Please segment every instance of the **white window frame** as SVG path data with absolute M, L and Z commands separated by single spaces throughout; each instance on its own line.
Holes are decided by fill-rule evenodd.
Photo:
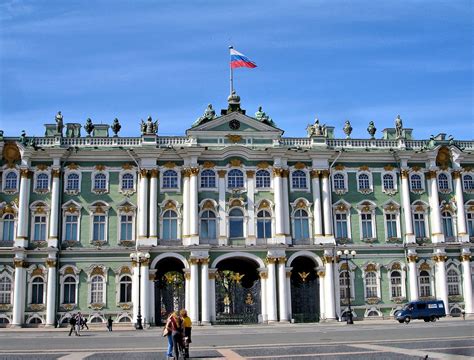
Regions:
M 44 202 L 39 200 L 34 202 L 30 206 L 30 234 L 31 234 L 30 238 L 33 243 L 36 241 L 34 240 L 35 234 L 35 223 L 36 225 L 35 218 L 37 216 L 45 216 L 45 239 L 38 241 L 48 241 L 49 237 L 49 233 L 50 209 L 48 205 Z
M 263 208 L 255 211 L 255 234 L 257 239 L 266 241 L 271 240 L 274 236 L 275 232 L 274 225 L 274 219 L 273 214 L 270 208 Z M 259 238 L 258 235 L 258 225 L 259 219 L 263 219 L 268 220 L 269 218 L 270 222 L 271 230 L 269 236 L 268 236 L 264 238 Z M 263 211 L 268 212 L 269 216 L 270 217 L 259 217 L 258 214 Z
M 389 242 L 390 241 L 399 240 L 401 239 L 401 235 L 400 212 L 400 205 L 393 201 L 387 201 L 383 206 L 384 226 L 384 230 L 385 240 Z M 386 215 L 395 215 L 396 229 L 396 237 L 389 238 L 388 235 L 388 227 Z
M 176 167 L 172 168 L 171 168 L 164 167 L 160 168 L 160 191 L 165 193 L 169 192 L 173 192 L 178 193 L 181 191 L 181 172 L 180 168 Z M 164 188 L 163 185 L 164 173 L 169 170 L 173 171 L 176 173 L 177 177 L 177 187 L 175 188 Z
M 438 172 L 436 180 L 437 182 L 438 192 L 442 193 L 447 194 L 451 193 L 453 189 L 452 179 L 451 174 L 447 171 L 442 171 Z M 446 189 L 441 189 L 440 184 L 440 179 L 439 179 L 441 175 L 446 175 L 447 187 Z
M 201 209 L 199 213 L 199 239 L 200 243 L 204 243 L 204 244 L 217 242 L 219 238 L 219 216 L 218 211 L 215 210 L 215 208 L 202 208 L 201 206 Z M 215 215 L 215 222 L 216 230 L 215 228 L 216 238 L 214 239 L 205 239 L 201 237 L 202 232 L 201 227 L 202 229 L 202 219 L 203 213 L 209 211 Z
M 346 171 L 344 171 L 338 170 L 333 173 L 331 177 L 332 183 L 333 192 L 339 195 L 342 195 L 348 192 L 348 175 Z M 337 175 L 342 175 L 343 177 L 344 187 L 341 189 L 336 188 L 335 183 L 335 176 Z
M 121 170 L 119 174 L 119 193 L 121 193 L 125 195 L 131 195 L 135 193 L 136 192 L 137 176 L 136 172 L 131 170 Z M 133 184 L 131 189 L 124 189 L 123 186 L 123 177 L 126 175 L 131 175 Z
M 21 181 L 20 172 L 17 168 L 4 168 L 2 176 L 2 191 L 6 194 L 15 194 L 19 191 L 20 181 Z M 9 173 L 15 173 L 16 175 L 16 187 L 14 188 L 7 189 L 6 186 L 6 178 Z
M 376 294 L 375 298 L 381 299 L 381 290 L 380 281 L 381 277 L 380 272 L 380 264 L 375 263 L 371 262 L 366 264 L 362 267 L 362 274 L 364 290 L 364 298 L 367 302 L 368 299 L 373 299 L 374 297 L 373 296 L 369 297 L 367 293 L 367 274 L 370 273 L 374 273 L 375 275 L 376 285 L 375 283 L 376 289 Z M 369 267 L 373 269 L 369 270 Z
M 272 171 L 270 171 L 267 169 L 257 169 L 255 172 L 255 192 L 262 191 L 270 191 L 273 187 L 273 176 Z M 269 177 L 269 183 L 270 181 L 269 187 L 258 187 L 257 184 L 257 172 L 259 172 L 260 171 L 264 171 L 268 173 Z
M 358 171 L 356 175 L 357 189 L 358 192 L 364 194 L 368 194 L 373 192 L 373 182 L 372 173 L 369 171 L 364 171 Z M 369 187 L 365 189 L 361 188 L 360 185 L 360 176 L 362 175 L 367 175 L 368 179 Z
M 474 193 L 474 177 L 474 173 L 470 172 L 468 172 L 462 174 L 462 188 L 464 192 L 470 194 Z M 473 188 L 469 189 L 466 185 L 465 180 L 466 175 L 471 177 L 471 180 L 470 180 L 473 187 Z
M 243 192 L 247 191 L 247 177 L 245 169 L 244 169 L 237 167 L 232 167 L 228 169 L 225 176 L 225 180 L 226 192 L 231 192 L 229 193 L 238 192 Z M 232 170 L 238 170 L 242 172 L 243 176 L 243 187 L 237 187 L 233 188 L 229 187 L 229 175 Z
M 357 208 L 359 215 L 359 222 L 360 236 L 361 240 L 371 241 L 375 241 L 377 239 L 376 218 L 376 204 L 370 201 L 366 200 L 363 201 L 357 204 Z M 362 214 L 371 214 L 372 236 L 371 238 L 365 238 L 363 237 L 362 226 Z
M 0 242 L 13 242 L 16 240 L 17 222 L 17 211 L 13 212 L 7 212 L 2 215 L 0 219 Z M 13 239 L 11 240 L 7 240 L 3 239 L 3 235 L 4 229 L 5 218 L 8 214 L 13 216 Z M 4 209 L 5 207 L 5 203 L 1 204 L 0 203 L 0 207 Z
M 105 194 L 109 192 L 109 185 L 110 187 L 109 178 L 109 172 L 104 170 L 96 170 L 91 173 L 91 192 L 95 194 Z M 95 188 L 95 179 L 97 175 L 105 175 L 105 189 Z
M 78 203 L 72 200 L 71 200 L 62 205 L 62 237 L 61 242 L 68 241 L 74 241 L 72 240 L 66 240 L 65 236 L 66 234 L 66 217 L 69 216 L 77 216 L 78 220 L 77 229 L 77 242 L 79 243 L 81 239 L 80 240 L 80 236 L 81 230 L 80 232 L 81 218 L 81 212 L 82 206 Z
M 234 206 L 229 208 L 227 214 L 226 213 L 227 227 L 227 232 L 229 241 L 236 240 L 242 240 L 247 238 L 248 230 L 248 214 L 245 208 L 245 206 L 241 205 L 243 206 Z M 235 209 L 239 209 L 242 213 L 243 225 L 243 234 L 242 238 L 231 238 L 230 235 L 230 218 L 231 220 L 230 212 Z
M 382 171 L 381 174 L 381 180 L 382 192 L 388 195 L 393 195 L 397 193 L 398 191 L 398 182 L 397 173 L 394 171 Z M 394 188 L 392 189 L 386 188 L 384 182 L 384 176 L 387 175 L 392 176 Z
M 64 187 L 64 192 L 69 195 L 76 195 L 80 193 L 81 192 L 82 178 L 82 172 L 78 170 L 71 170 L 67 169 L 64 174 L 64 184 L 63 189 Z M 68 179 L 69 175 L 71 175 L 74 174 L 78 175 L 78 189 L 68 189 L 67 184 L 68 186 Z M 91 188 L 93 185 L 92 183 Z
M 183 222 L 182 216 L 181 207 L 179 203 L 173 200 L 165 200 L 160 204 L 159 225 L 160 235 L 160 239 L 166 243 L 172 241 L 180 241 L 182 238 L 182 220 Z M 177 239 L 163 240 L 163 214 L 168 210 L 174 210 L 177 214 Z
M 109 222 L 109 218 L 108 214 L 110 207 L 108 204 L 102 201 L 96 201 L 89 207 L 90 229 L 90 243 L 93 243 L 95 241 L 101 244 L 109 243 L 109 236 L 108 232 Z M 94 230 L 94 216 L 101 216 L 105 216 L 104 240 L 93 240 Z
M 425 192 L 426 191 L 425 178 L 424 174 L 420 171 L 411 171 L 409 175 L 409 183 L 410 191 L 413 193 L 417 194 L 421 194 Z M 416 175 L 420 177 L 421 187 L 420 189 L 414 189 L 412 185 L 412 178 L 415 174 Z
M 28 291 L 27 302 L 28 306 L 35 305 L 46 305 L 47 283 L 47 272 L 45 266 L 41 265 L 37 265 L 35 264 L 30 266 L 27 270 Z M 32 294 L 33 280 L 38 277 L 42 279 L 43 281 L 43 302 L 40 304 L 32 304 Z M 35 269 L 40 269 L 42 274 L 33 274 L 34 270 L 37 270 Z
M 404 264 L 398 261 L 394 261 L 386 267 L 387 269 L 387 275 L 389 286 L 389 296 L 392 301 L 398 297 L 392 297 L 392 288 L 393 286 L 391 281 L 392 279 L 392 273 L 396 271 L 400 273 L 401 279 L 401 285 L 400 283 L 401 291 L 401 299 L 406 299 L 406 268 Z M 396 264 L 397 262 L 399 268 L 394 267 L 395 262 Z
M 59 270 L 60 278 L 60 305 L 73 305 L 75 308 L 78 304 L 78 298 L 79 294 L 78 289 L 79 291 L 79 286 L 80 276 L 79 278 L 80 271 L 76 266 L 72 265 L 65 265 Z M 71 304 L 68 304 L 63 302 L 64 298 L 64 285 L 65 279 L 70 276 L 74 278 L 76 283 L 75 292 L 75 303 Z M 72 274 L 71 271 L 71 270 L 68 269 L 72 269 Z
M 443 232 L 445 242 L 456 242 L 458 237 L 457 226 L 457 215 L 453 205 L 449 209 L 447 205 L 443 200 L 439 209 L 440 213 L 441 226 L 442 234 Z M 450 215 L 452 231 L 453 232 L 451 237 L 448 237 L 445 232 L 444 226 L 444 222 L 445 216 L 444 218 L 443 213 L 446 213 Z
M 351 204 L 342 199 L 332 205 L 333 209 L 333 221 L 334 235 L 336 239 L 336 240 L 341 239 L 343 239 L 349 241 L 352 239 L 351 224 Z M 337 214 L 345 214 L 346 216 L 347 232 L 347 238 L 343 238 L 337 237 L 337 220 L 336 218 Z
M 88 289 L 88 305 L 98 304 L 104 306 L 107 304 L 107 292 L 108 272 L 108 268 L 102 265 L 92 265 L 87 272 L 88 278 L 87 277 Z M 102 277 L 102 281 L 103 289 L 102 291 L 103 301 L 102 303 L 92 303 L 92 279 L 94 276 L 98 276 Z M 93 271 L 97 268 L 101 269 L 98 271 Z M 103 271 L 100 275 L 99 271 Z
M 348 269 L 350 284 L 350 298 L 351 302 L 355 300 L 355 271 L 357 267 L 351 262 L 349 262 L 348 265 Z M 337 283 L 339 301 L 341 302 L 346 300 L 346 298 L 341 298 L 340 295 L 340 276 L 342 272 L 346 271 L 348 271 L 342 268 L 345 267 L 346 262 L 342 260 L 339 261 Z M 345 293 L 347 290 L 347 286 L 344 290 Z
M 199 174 L 199 188 L 200 190 L 209 191 L 216 191 L 218 190 L 219 178 L 217 171 L 214 169 L 209 168 L 205 168 L 201 170 Z M 203 187 L 202 184 L 202 173 L 206 171 L 211 171 L 214 173 L 215 185 L 214 187 Z
M 462 275 L 460 271 L 458 265 L 457 267 L 455 263 L 449 263 L 451 264 L 446 264 L 446 287 L 448 292 L 448 296 L 455 296 L 453 297 L 461 296 L 463 295 L 462 288 Z M 455 272 L 458 280 L 455 284 L 457 287 L 459 293 L 455 294 L 449 294 L 449 286 L 454 284 L 455 283 L 450 282 L 449 279 L 449 274 L 448 274 L 451 270 Z
M 472 223 L 472 227 L 474 230 L 474 200 L 470 200 L 464 205 L 465 211 L 465 218 L 466 216 L 465 222 L 466 220 L 467 233 L 470 238 L 470 239 L 474 239 L 474 232 L 471 234 L 469 234 L 470 222 Z
M 39 194 L 43 194 L 47 193 L 51 191 L 51 175 L 49 170 L 36 170 L 34 173 L 34 183 L 33 192 Z M 47 177 L 47 187 L 43 189 L 39 189 L 38 186 L 38 177 L 41 175 L 46 175 Z
M 132 303 L 133 299 L 133 276 L 129 268 L 130 273 L 124 272 L 118 275 L 116 275 L 116 290 L 117 288 L 116 295 L 116 304 L 128 304 Z M 123 280 L 124 276 L 125 278 L 126 276 L 130 278 L 131 292 L 131 298 L 129 302 L 121 302 L 121 287 Z
M 290 173 L 288 181 L 289 181 L 290 189 L 291 192 L 305 192 L 307 193 L 311 192 L 309 172 L 307 168 L 297 169 L 293 167 L 290 168 Z M 302 188 L 297 188 L 293 187 L 293 176 L 296 171 L 300 171 L 304 173 L 305 177 L 306 187 Z
M 416 230 L 415 224 L 416 220 L 415 218 L 415 214 L 423 214 L 424 218 L 424 223 L 425 237 L 421 238 L 418 239 L 421 240 L 426 240 L 430 237 L 429 216 L 429 211 L 428 213 L 429 206 L 428 204 L 420 200 L 416 200 L 416 201 L 412 203 L 411 208 L 412 219 L 413 229 L 413 234 L 416 238 Z
M 7 304 L 7 302 L 3 303 L 0 303 L 0 305 L 13 305 L 14 287 L 14 279 L 12 275 L 10 274 L 14 271 L 9 267 L 6 267 L 7 269 L 4 267 L 2 271 L 0 273 L 0 279 L 7 278 L 10 282 L 10 289 L 9 293 L 8 291 L 5 293 L 8 293 L 10 300 Z M 10 271 L 7 270 L 9 269 Z
M 137 207 L 131 203 L 126 200 L 119 204 L 117 214 L 117 243 L 119 244 L 123 241 L 131 241 L 136 242 L 136 211 Z M 122 234 L 122 226 L 121 215 L 126 216 L 132 216 L 132 239 L 121 240 Z
M 435 289 L 433 265 L 427 262 L 421 262 L 417 264 L 417 271 L 418 287 L 419 297 L 422 298 L 426 298 L 426 296 L 422 296 L 421 288 L 422 286 L 420 279 L 420 275 L 422 271 L 426 271 L 428 273 L 429 279 L 430 293 L 429 298 L 435 297 Z M 427 263 L 430 267 L 429 269 L 421 268 L 423 264 Z
M 299 241 L 307 242 L 309 238 L 310 243 L 313 236 L 313 214 L 310 209 L 312 204 L 306 199 L 301 197 L 297 199 L 292 203 L 290 203 L 292 209 L 291 210 L 290 220 L 291 222 L 291 229 L 292 243 Z M 308 239 L 296 239 L 295 234 L 295 213 L 299 210 L 303 210 L 307 212 L 308 216 Z M 301 205 L 304 203 L 304 206 Z

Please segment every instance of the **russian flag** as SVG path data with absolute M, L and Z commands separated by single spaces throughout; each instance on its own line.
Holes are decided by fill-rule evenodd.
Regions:
M 243 54 L 237 51 L 230 47 L 231 67 L 232 69 L 242 67 L 253 68 L 257 67 L 257 65 Z

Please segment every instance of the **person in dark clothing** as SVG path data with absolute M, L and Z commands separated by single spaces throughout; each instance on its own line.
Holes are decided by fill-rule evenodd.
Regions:
M 83 317 L 82 319 L 81 326 L 81 330 L 85 329 L 83 328 L 85 327 L 88 331 L 89 329 L 87 323 L 87 318 Z
M 113 321 L 111 316 L 110 315 L 107 321 L 107 327 L 108 331 L 112 331 Z
M 73 330 L 76 336 L 78 335 L 76 327 L 76 321 L 77 323 L 76 316 L 74 314 L 70 317 L 69 321 L 70 327 L 70 331 L 68 336 L 71 336 Z

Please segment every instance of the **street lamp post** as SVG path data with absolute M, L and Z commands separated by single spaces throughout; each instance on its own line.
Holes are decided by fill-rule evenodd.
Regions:
M 137 317 L 137 321 L 135 326 L 136 330 L 143 330 L 141 311 L 141 264 L 149 260 L 150 256 L 150 254 L 148 253 L 144 253 L 136 251 L 136 252 L 130 254 L 130 258 L 137 263 L 138 269 L 138 302 Z
M 343 250 L 345 251 L 338 250 L 337 252 L 337 256 L 342 257 L 343 260 L 345 260 L 347 269 L 347 295 L 348 307 L 347 324 L 353 324 L 353 318 L 351 306 L 350 281 L 349 262 L 349 257 L 350 255 L 353 259 L 357 254 L 355 250 L 350 251 L 347 249 Z M 344 255 L 344 257 L 341 256 Z

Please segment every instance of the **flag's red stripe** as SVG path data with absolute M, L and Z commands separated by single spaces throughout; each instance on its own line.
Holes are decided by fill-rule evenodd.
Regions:
M 251 62 L 247 62 L 239 60 L 240 61 L 232 61 L 231 64 L 231 68 L 237 68 L 242 67 L 253 68 L 257 67 L 256 64 L 255 64 Z

